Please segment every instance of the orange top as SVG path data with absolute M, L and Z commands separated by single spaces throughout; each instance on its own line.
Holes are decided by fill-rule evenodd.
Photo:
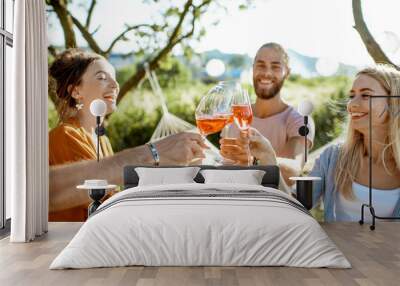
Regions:
M 79 121 L 75 118 L 70 118 L 67 122 L 63 122 L 49 132 L 49 162 L 50 166 L 55 165 L 59 165 L 85 160 L 97 160 L 95 140 L 82 126 L 81 128 Z M 104 135 L 100 137 L 100 146 L 99 157 L 101 158 L 113 155 L 113 150 L 108 138 Z
M 97 160 L 95 140 L 91 135 L 91 134 L 84 129 L 76 118 L 71 118 L 71 119 L 60 124 L 49 132 L 49 165 L 60 165 L 85 160 Z M 52 212 L 49 213 L 49 221 L 85 221 L 87 218 L 87 205 L 83 205 L 65 210 Z M 110 142 L 106 136 L 100 136 L 100 148 L 99 157 L 101 158 L 113 155 L 113 151 Z

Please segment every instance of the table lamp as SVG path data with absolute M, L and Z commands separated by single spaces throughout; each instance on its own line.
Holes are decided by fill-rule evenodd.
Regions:
M 299 176 L 301 177 L 290 177 L 290 179 L 296 181 L 296 192 L 297 200 L 301 202 L 307 209 L 311 209 L 313 205 L 313 181 L 320 180 L 322 179 L 318 177 Z M 314 107 L 312 102 L 305 100 L 299 103 L 298 112 L 303 116 L 304 120 L 304 125 L 299 128 L 299 134 L 304 137 L 304 143 L 305 147 L 304 154 L 304 162 L 307 163 L 308 152 L 308 148 L 307 135 L 309 134 L 308 121 L 308 117 L 312 112 Z
M 304 154 L 304 158 L 305 164 L 307 161 L 308 152 L 308 148 L 307 135 L 309 134 L 308 121 L 308 117 L 312 112 L 314 108 L 313 103 L 307 100 L 305 100 L 301 102 L 300 103 L 298 107 L 298 112 L 303 116 L 304 120 L 304 125 L 299 128 L 299 135 L 304 136 L 305 150 Z
M 99 162 L 99 147 L 100 136 L 104 134 L 104 128 L 101 128 L 100 125 L 101 121 L 101 117 L 105 116 L 107 109 L 106 103 L 102 100 L 100 99 L 96 99 L 91 102 L 90 107 L 90 111 L 92 115 L 96 117 L 96 127 L 95 131 L 97 139 L 97 147 L 96 151 L 97 157 L 97 161 Z

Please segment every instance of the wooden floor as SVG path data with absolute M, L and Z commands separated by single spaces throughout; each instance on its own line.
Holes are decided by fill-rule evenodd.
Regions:
M 0 241 L 0 286 L 35 285 L 66 285 L 70 286 L 81 285 L 138 285 L 142 286 L 159 285 L 175 286 L 182 285 L 260 285 L 380 285 L 385 286 L 400 285 L 400 223 L 394 222 L 378 222 L 375 232 L 369 230 L 368 225 L 360 226 L 354 223 L 336 224 L 324 224 L 323 227 L 350 261 L 354 268 L 348 270 L 330 269 L 311 269 L 280 267 L 132 267 L 77 270 L 48 270 L 50 263 L 63 248 L 80 227 L 81 223 L 50 223 L 48 235 L 27 244 L 10 244 L 7 237 Z

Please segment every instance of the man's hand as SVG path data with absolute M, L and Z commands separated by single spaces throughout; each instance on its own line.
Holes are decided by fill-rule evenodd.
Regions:
M 154 143 L 160 157 L 160 164 L 167 165 L 167 164 L 174 165 L 187 165 L 193 161 L 198 160 L 205 158 L 204 151 L 202 150 L 210 148 L 205 144 L 203 139 L 200 134 L 189 132 L 184 132 L 169 136 L 158 141 Z

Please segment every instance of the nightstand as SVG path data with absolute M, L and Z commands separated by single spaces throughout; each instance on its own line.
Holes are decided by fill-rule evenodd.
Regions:
M 84 184 L 83 185 L 79 185 L 75 188 L 82 190 L 87 190 L 89 196 L 93 201 L 88 207 L 88 217 L 90 217 L 90 215 L 94 213 L 101 204 L 101 200 L 105 195 L 108 190 L 111 190 L 116 188 L 118 186 L 114 185 L 109 185 L 106 180 L 85 180 Z

